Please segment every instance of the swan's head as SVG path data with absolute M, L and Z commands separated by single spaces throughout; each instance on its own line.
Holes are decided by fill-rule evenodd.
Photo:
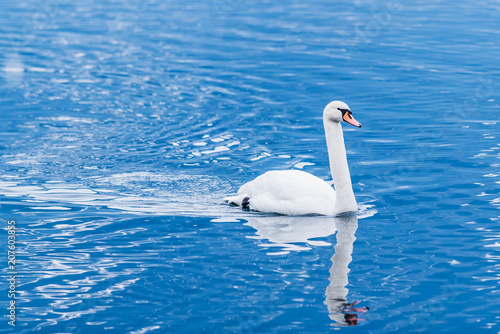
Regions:
M 346 103 L 339 101 L 332 101 L 325 107 L 324 112 L 324 119 L 329 121 L 339 123 L 340 121 L 344 121 L 348 123 L 357 127 L 361 127 L 361 123 L 357 122 L 353 117 L 349 107 Z

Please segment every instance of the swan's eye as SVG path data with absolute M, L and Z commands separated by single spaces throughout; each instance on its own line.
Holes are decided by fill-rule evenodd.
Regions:
M 345 113 L 353 114 L 352 113 L 349 109 L 345 109 L 339 108 L 337 109 L 342 112 L 343 116 Z

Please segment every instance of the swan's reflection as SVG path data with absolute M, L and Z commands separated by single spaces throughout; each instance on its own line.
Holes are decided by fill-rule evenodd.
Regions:
M 257 230 L 256 236 L 249 238 L 260 239 L 267 239 L 270 243 L 261 245 L 267 247 L 276 247 L 285 251 L 280 253 L 286 253 L 292 251 L 309 250 L 311 247 L 297 245 L 299 244 L 305 244 L 313 246 L 329 246 L 329 243 L 323 241 L 311 240 L 317 238 L 326 237 L 335 233 L 336 227 L 332 217 L 306 216 L 267 216 L 263 217 L 251 217 L 246 224 Z
M 251 217 L 246 224 L 257 230 L 255 238 L 268 240 L 271 244 L 262 244 L 267 247 L 278 247 L 286 252 L 293 250 L 306 250 L 311 248 L 297 245 L 298 243 L 313 246 L 319 246 L 330 245 L 326 242 L 310 239 L 326 237 L 337 232 L 335 251 L 331 259 L 332 263 L 330 270 L 330 282 L 326 290 L 326 298 L 325 303 L 328 308 L 330 318 L 335 321 L 337 326 L 347 326 L 358 325 L 358 314 L 368 311 L 368 307 L 354 307 L 355 303 L 347 302 L 348 291 L 346 287 L 348 283 L 348 267 L 352 260 L 353 244 L 356 239 L 355 235 L 358 225 L 358 219 L 356 215 L 345 215 L 336 217 L 299 217 L 281 216 Z
M 349 268 L 348 267 L 352 260 L 353 244 L 356 239 L 355 235 L 358 225 L 358 218 L 354 215 L 334 217 L 337 231 L 335 251 L 331 259 L 332 263 L 330 270 L 330 283 L 326 290 L 326 298 L 325 303 L 328 307 L 329 315 L 332 320 L 336 321 L 338 326 L 350 326 L 358 324 L 358 314 L 367 312 L 368 307 L 354 307 L 357 303 L 348 303 L 347 299 L 348 289 L 347 290 Z

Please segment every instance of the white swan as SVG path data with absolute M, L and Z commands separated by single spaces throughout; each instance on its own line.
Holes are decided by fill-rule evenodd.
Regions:
M 284 170 L 270 171 L 243 185 L 238 191 L 238 195 L 225 198 L 226 202 L 237 205 L 250 210 L 288 215 L 304 215 L 308 214 L 335 215 L 340 213 L 357 211 L 357 205 L 352 188 L 350 175 L 348 167 L 342 129 L 340 124 L 342 120 L 360 128 L 361 124 L 352 117 L 352 113 L 347 105 L 340 101 L 333 101 L 326 106 L 323 113 L 323 120 L 328 150 L 331 173 L 333 178 L 335 190 L 327 183 L 314 175 L 298 170 Z

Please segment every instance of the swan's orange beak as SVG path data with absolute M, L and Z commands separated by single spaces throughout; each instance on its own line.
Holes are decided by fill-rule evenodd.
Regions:
M 348 112 L 345 112 L 343 118 L 343 120 L 350 124 L 355 126 L 357 127 L 361 127 L 362 125 L 352 117 L 352 113 Z

